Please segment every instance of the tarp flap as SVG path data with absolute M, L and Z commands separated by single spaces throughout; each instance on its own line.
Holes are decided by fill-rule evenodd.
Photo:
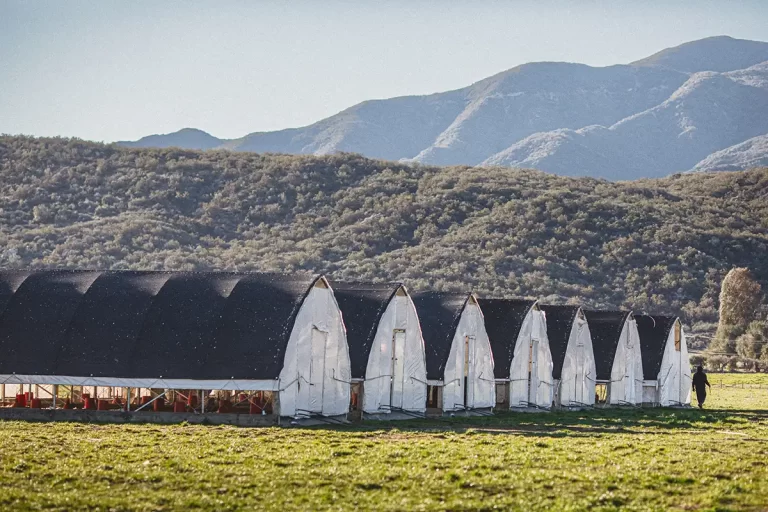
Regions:
M 276 379 L 280 373 L 286 346 L 299 308 L 317 276 L 258 273 L 210 272 L 46 271 L 31 272 L 19 285 L 20 273 L 0 271 L 0 300 L 6 303 L 0 314 L 0 374 L 49 375 L 168 379 Z
M 346 331 L 351 363 L 352 378 L 364 378 L 371 350 L 380 320 L 395 293 L 402 287 L 402 283 L 389 283 L 379 284 L 332 281 L 331 285 L 341 312 Z
M 469 293 L 420 292 L 412 296 L 419 317 L 426 350 L 427 378 L 431 380 L 442 380 L 450 352 L 455 332 L 463 310 L 470 296 Z
M 624 324 L 630 312 L 620 311 L 598 311 L 584 310 L 588 323 L 591 335 L 596 364 L 597 380 L 611 381 L 611 374 L 616 353 Z
M 494 359 L 494 374 L 497 379 L 506 379 L 510 377 L 510 369 L 515 350 L 516 344 L 527 314 L 537 301 L 531 300 L 509 299 L 480 299 L 479 304 L 485 320 L 485 326 L 489 337 Z
M 649 315 L 635 315 L 634 317 L 637 323 L 637 327 L 640 340 L 644 375 L 644 379 L 649 380 L 657 380 L 660 371 L 668 337 L 678 317 L 671 316 Z
M 553 360 L 553 379 L 560 379 L 568 345 L 574 323 L 579 310 L 579 306 L 559 305 L 561 306 L 547 305 L 540 305 L 546 316 L 547 332 L 551 353 Z

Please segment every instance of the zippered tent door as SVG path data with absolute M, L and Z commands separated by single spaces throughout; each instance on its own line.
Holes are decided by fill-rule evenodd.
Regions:
M 583 325 L 577 327 L 578 331 L 576 349 L 576 365 L 577 371 L 574 372 L 574 389 L 576 402 L 581 404 L 585 403 L 589 403 L 584 395 L 585 393 L 585 370 L 586 362 L 585 345 L 581 336 Z
M 398 329 L 393 332 L 392 362 L 391 373 L 392 377 L 390 395 L 390 403 L 391 407 L 401 409 L 403 405 L 404 382 L 405 376 L 405 351 L 406 335 L 404 330 Z
M 309 398 L 308 411 L 312 413 L 322 413 L 324 389 L 326 352 L 328 333 L 313 327 L 311 341 L 311 354 L 309 384 Z
M 538 349 L 540 341 L 537 339 L 532 339 L 529 346 L 528 387 L 528 402 L 536 404 L 536 394 L 539 386 L 538 371 Z

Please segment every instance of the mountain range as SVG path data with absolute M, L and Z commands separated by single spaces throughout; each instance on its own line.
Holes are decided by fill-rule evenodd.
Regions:
M 740 170 L 768 163 L 768 43 L 719 36 L 686 43 L 629 64 L 598 67 L 563 62 L 541 62 L 521 65 L 457 90 L 429 95 L 366 101 L 306 127 L 269 132 L 255 132 L 238 139 L 220 139 L 198 129 L 187 128 L 171 134 L 147 136 L 137 141 L 117 143 L 121 146 L 196 149 L 225 149 L 237 151 L 322 155 L 349 151 L 373 158 L 437 165 L 499 166 L 534 168 L 563 175 L 600 177 L 615 180 L 657 177 L 685 171 Z

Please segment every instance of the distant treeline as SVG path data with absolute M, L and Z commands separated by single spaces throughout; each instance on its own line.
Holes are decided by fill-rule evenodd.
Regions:
M 676 175 L 670 178 L 617 183 L 587 178 L 566 178 L 526 169 L 413 166 L 344 154 L 319 157 L 168 149 L 129 149 L 71 139 L 0 136 L 0 267 L 33 267 L 169 269 L 309 270 L 328 273 L 338 279 L 403 280 L 412 288 L 475 289 L 484 295 L 537 297 L 551 301 L 578 301 L 590 306 L 631 308 L 637 311 L 681 314 L 688 325 L 710 326 L 717 321 L 717 301 L 721 279 L 733 267 L 749 267 L 759 282 L 768 282 L 768 168 L 738 173 Z

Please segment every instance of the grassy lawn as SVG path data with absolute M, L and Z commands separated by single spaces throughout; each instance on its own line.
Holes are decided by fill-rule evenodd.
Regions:
M 321 509 L 412 510 L 768 510 L 768 389 L 715 388 L 705 410 L 622 410 L 529 414 L 499 414 L 493 417 L 363 424 L 352 428 L 248 429 L 231 427 L 58 424 L 0 422 L 0 510 L 316 510 Z

